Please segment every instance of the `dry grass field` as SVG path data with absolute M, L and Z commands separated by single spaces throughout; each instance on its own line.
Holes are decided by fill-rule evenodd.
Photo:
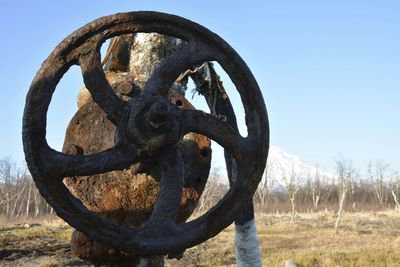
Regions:
M 328 212 L 298 214 L 291 229 L 290 224 L 290 215 L 282 215 L 258 214 L 257 219 L 258 230 L 262 249 L 263 266 L 283 266 L 286 260 L 292 259 L 301 266 L 331 266 L 335 267 L 339 265 L 344 267 L 353 266 L 400 266 L 400 214 L 392 212 L 362 213 L 347 213 L 343 216 L 341 231 L 337 236 L 334 230 L 335 214 Z M 230 227 L 216 237 L 197 247 L 187 250 L 184 257 L 181 261 L 169 262 L 170 266 L 235 266 L 233 249 L 234 245 L 234 226 Z
M 400 266 L 400 213 L 390 212 L 358 213 L 346 213 L 343 218 L 341 231 L 337 236 L 333 228 L 335 217 L 333 212 L 321 212 L 313 214 L 298 214 L 292 227 L 289 224 L 290 216 L 283 214 L 257 214 L 257 221 L 258 229 L 262 250 L 263 266 L 283 266 L 286 259 L 292 259 L 301 266 L 331 266 L 335 267 L 339 265 L 343 267 L 354 266 Z M 89 266 L 88 264 L 73 257 L 69 249 L 68 240 L 72 231 L 70 227 L 58 220 L 47 220 L 40 225 L 27 228 L 8 225 L 0 229 L 0 266 Z M 234 227 L 230 226 L 216 237 L 194 248 L 188 249 L 181 260 L 168 260 L 166 266 L 235 266 L 234 251 Z

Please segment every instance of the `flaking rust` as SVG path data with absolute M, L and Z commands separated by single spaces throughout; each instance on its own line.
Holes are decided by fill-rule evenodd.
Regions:
M 74 238 L 77 250 L 83 248 L 81 256 L 100 264 L 104 257 L 112 264 L 121 264 L 117 260 L 126 259 L 134 266 L 140 256 L 166 255 L 177 256 L 187 248 L 194 246 L 214 236 L 232 223 L 254 193 L 264 171 L 269 147 L 269 129 L 266 109 L 260 89 L 247 66 L 234 49 L 216 34 L 195 23 L 180 17 L 156 12 L 129 12 L 101 18 L 77 30 L 58 45 L 43 64 L 33 80 L 26 99 L 23 121 L 23 143 L 28 167 L 41 194 L 63 219 L 84 234 L 76 233 Z M 212 95 L 203 93 L 211 88 L 200 88 L 211 108 L 211 114 L 194 109 L 182 95 L 186 83 L 181 74 L 211 61 L 217 61 L 230 77 L 240 95 L 245 110 L 248 133 L 247 137 L 242 137 L 233 123 L 232 108 L 223 90 L 219 92 L 221 106 L 213 104 Z M 86 89 L 81 91 L 78 111 L 69 124 L 62 153 L 52 149 L 46 142 L 46 117 L 49 104 L 58 82 L 73 64 L 78 64 L 81 68 Z M 184 222 L 192 212 L 204 188 L 209 171 L 211 157 L 210 138 L 226 149 L 228 175 L 232 178 L 232 186 L 224 197 L 209 211 L 190 222 Z M 178 40 L 173 49 L 161 51 L 164 58 L 160 61 L 150 56 L 159 52 L 147 48 L 142 51 L 147 55 L 148 68 L 138 63 L 137 53 L 131 54 L 135 41 L 129 35 L 142 32 L 169 35 L 158 43 L 164 47 L 164 41 Z M 100 46 L 105 40 L 117 36 L 124 41 L 115 43 L 105 72 L 101 61 Z
M 133 165 L 126 170 L 109 172 L 92 176 L 67 177 L 63 180 L 73 194 L 82 201 L 86 208 L 97 213 L 104 218 L 136 227 L 142 226 L 150 217 L 159 192 L 160 174 L 154 162 L 141 162 Z M 90 97 L 80 94 L 78 101 L 80 108 L 69 123 L 62 152 L 73 155 L 99 152 L 111 148 L 114 144 L 116 127 L 106 118 L 106 115 Z M 209 174 L 211 159 L 211 140 L 207 137 L 194 133 L 190 133 L 185 135 L 179 146 L 184 162 L 184 184 L 182 196 L 177 216 L 177 223 L 183 222 L 191 215 L 197 204 L 204 188 Z M 102 244 L 91 239 L 79 232 L 74 232 L 71 241 L 74 255 L 97 264 L 117 264 L 121 265 L 138 261 L 139 257 Z M 107 76 L 115 91 L 120 97 L 129 100 L 134 86 L 134 81 L 121 81 L 121 77 L 129 77 L 120 73 L 108 72 Z M 171 102 L 183 109 L 195 109 L 180 93 L 170 90 L 168 98 Z M 130 87 L 126 84 L 132 84 L 130 91 L 125 89 Z

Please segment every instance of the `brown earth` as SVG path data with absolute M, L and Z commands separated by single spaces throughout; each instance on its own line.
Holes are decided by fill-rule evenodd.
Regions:
M 72 256 L 69 239 L 72 229 L 68 226 L 63 225 L 63 226 L 52 227 L 38 226 L 31 226 L 28 228 L 22 226 L 0 229 L 0 266 L 8 266 L 12 267 L 21 266 L 31 267 L 36 266 L 46 267 L 67 266 L 91 266 L 91 265 Z
M 326 212 L 297 214 L 292 227 L 290 227 L 290 214 L 257 214 L 257 224 L 263 261 L 263 266 L 283 266 L 285 260 L 292 259 L 303 267 L 369 266 L 380 267 L 400 266 L 400 213 L 392 212 L 344 213 L 340 233 L 336 235 L 334 230 L 335 212 Z M 0 229 L 0 266 L 37 266 L 41 267 L 74 266 L 90 266 L 89 264 L 74 257 L 71 253 L 69 239 L 73 229 L 63 223 L 54 225 L 23 227 L 9 227 Z M 193 266 L 236 266 L 234 252 L 234 227 L 230 226 L 218 235 L 204 243 L 187 250 L 181 260 L 167 260 L 166 266 L 188 267 Z

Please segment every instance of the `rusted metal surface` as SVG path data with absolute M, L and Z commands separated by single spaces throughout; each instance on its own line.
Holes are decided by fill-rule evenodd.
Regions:
M 94 176 L 72 177 L 65 178 L 64 182 L 68 187 L 83 203 L 88 209 L 95 212 L 105 218 L 136 227 L 143 225 L 151 216 L 160 188 L 160 174 L 151 162 L 143 162 L 132 165 L 128 170 L 111 172 Z M 176 45 L 174 38 L 158 34 L 143 34 L 129 35 L 112 39 L 104 60 L 106 77 L 117 96 L 126 101 L 141 94 L 141 88 L 162 59 L 171 54 Z M 78 96 L 78 111 L 71 121 L 67 130 L 63 152 L 74 155 L 79 154 L 98 152 L 113 147 L 116 127 L 107 119 L 105 114 L 93 100 L 88 90 L 83 87 Z M 207 180 L 210 168 L 211 156 L 210 139 L 204 136 L 193 133 L 186 134 L 179 146 L 183 158 L 184 174 L 184 183 L 180 207 L 176 216 L 177 223 L 184 222 L 192 213 L 196 206 Z M 75 231 L 71 240 L 72 250 L 75 255 L 94 264 L 102 265 L 135 266 L 140 257 L 124 252 L 91 239 L 82 233 Z M 152 122 L 152 127 L 160 128 L 166 120 L 163 108 L 168 108 L 157 103 L 148 110 L 153 116 L 148 117 Z M 168 99 L 179 108 L 193 110 L 194 108 L 182 95 L 175 90 L 171 90 L 168 95 Z M 174 87 L 185 87 L 181 82 Z
M 130 12 L 101 18 L 76 31 L 60 43 L 38 71 L 27 96 L 23 122 L 23 141 L 28 166 L 41 193 L 63 219 L 89 237 L 116 248 L 140 255 L 178 253 L 215 235 L 234 221 L 243 204 L 255 192 L 265 166 L 269 145 L 269 133 L 267 115 L 261 92 L 252 74 L 238 54 L 217 35 L 197 24 L 179 17 L 155 12 Z M 73 197 L 62 181 L 64 177 L 103 175 L 111 171 L 125 172 L 138 162 L 153 164 L 159 173 L 160 189 L 149 220 L 138 230 L 103 218 L 87 208 L 95 202 L 84 205 Z M 74 155 L 53 151 L 45 140 L 47 110 L 57 83 L 72 64 L 80 64 L 85 84 L 95 102 L 105 113 L 107 118 L 115 127 L 114 140 L 110 140 L 112 147 L 107 144 L 101 145 L 101 151 L 87 154 L 83 147 L 90 146 L 90 140 L 84 143 L 73 140 L 67 142 L 77 147 L 64 147 Z M 237 174 L 233 185 L 221 201 L 211 210 L 199 218 L 187 223 L 176 223 L 182 202 L 182 193 L 186 178 L 184 166 L 185 159 L 184 152 L 185 135 L 192 132 L 209 137 L 224 147 L 234 157 L 237 167 Z M 162 61 L 145 84 L 143 93 L 129 100 L 118 97 L 104 74 L 100 60 L 99 45 L 107 38 L 135 32 L 155 32 L 181 38 L 186 44 Z M 201 111 L 180 109 L 168 99 L 169 89 L 179 75 L 187 69 L 212 60 L 218 61 L 232 80 L 241 97 L 246 115 L 248 137 L 242 137 L 228 123 Z M 110 197 L 118 200 L 118 194 L 112 194 L 110 189 Z M 122 207 L 110 207 L 111 211 Z
M 119 223 L 123 223 L 137 227 L 142 226 L 151 216 L 160 188 L 160 174 L 154 166 L 155 162 L 144 162 L 133 165 L 124 171 L 117 171 L 91 176 L 67 177 L 64 182 L 77 198 L 79 198 L 88 209 L 95 212 L 105 218 Z M 67 130 L 63 151 L 68 154 L 80 154 L 98 152 L 113 147 L 115 135 L 115 126 L 107 120 L 104 112 L 90 98 L 76 114 L 71 121 Z M 210 168 L 211 156 L 210 139 L 199 134 L 191 133 L 185 136 L 179 146 L 182 155 L 184 170 L 184 183 L 180 206 L 176 218 L 177 223 L 185 221 L 192 213 L 195 208 L 206 183 Z M 75 233 L 71 241 L 74 254 L 93 263 L 109 264 L 113 263 L 122 266 L 124 262 L 132 264 L 139 257 L 126 253 L 122 253 L 117 249 L 102 244 L 92 240 L 81 233 Z M 171 90 L 168 98 L 175 103 L 179 100 L 183 109 L 193 109 L 192 105 L 182 96 Z M 119 95 L 121 86 L 115 86 Z M 113 251 L 111 255 L 107 251 Z

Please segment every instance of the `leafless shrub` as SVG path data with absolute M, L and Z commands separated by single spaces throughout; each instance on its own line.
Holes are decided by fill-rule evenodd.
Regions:
M 197 211 L 201 213 L 202 212 L 206 211 L 213 207 L 224 195 L 228 190 L 228 186 L 227 184 L 223 182 L 223 177 L 218 169 L 213 169 L 211 172 L 205 188 L 200 199 L 197 207 Z

